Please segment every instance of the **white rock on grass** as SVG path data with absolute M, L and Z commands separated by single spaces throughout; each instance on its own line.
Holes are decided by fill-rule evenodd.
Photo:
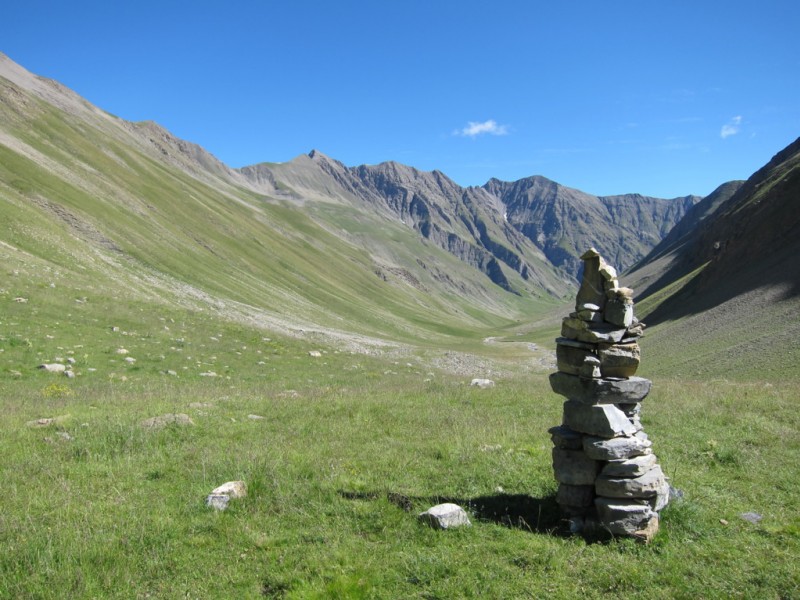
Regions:
M 152 429 L 159 429 L 171 424 L 180 425 L 178 426 L 194 425 L 193 420 L 186 414 L 181 413 L 175 414 L 170 414 L 172 413 L 146 419 L 141 422 L 141 427 Z
M 479 378 L 475 378 L 471 380 L 470 386 L 474 386 L 483 389 L 493 388 L 495 386 L 495 382 L 491 379 Z
M 465 510 L 458 505 L 451 503 L 444 503 L 435 506 L 422 513 L 419 514 L 418 518 L 425 523 L 434 528 L 439 529 L 449 529 L 472 525 Z
M 318 358 L 322 357 L 322 353 L 320 351 L 312 350 L 314 351 L 309 351 L 308 354 L 311 357 Z
M 231 499 L 241 498 L 246 496 L 246 485 L 244 481 L 229 481 L 214 489 L 206 498 L 206 506 L 219 510 L 226 510 Z

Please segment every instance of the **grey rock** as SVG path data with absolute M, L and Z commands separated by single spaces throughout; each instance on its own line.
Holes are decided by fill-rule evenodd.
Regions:
M 589 405 L 577 401 L 569 400 L 564 403 L 563 415 L 563 424 L 574 430 L 594 436 L 609 438 L 633 435 L 636 430 L 624 413 L 613 405 L 609 404 Z
M 76 375 L 74 371 L 70 370 L 65 370 L 63 373 L 65 377 L 70 378 L 75 378 Z
M 616 326 L 627 328 L 631 326 L 633 322 L 633 303 L 617 298 L 608 301 L 605 307 L 604 316 L 605 321 Z
M 595 497 L 595 490 L 593 485 L 572 485 L 560 482 L 556 496 L 556 501 L 559 505 L 563 505 L 571 507 L 587 507 L 592 505 Z
M 629 404 L 641 402 L 649 393 L 651 386 L 651 380 L 639 377 L 631 377 L 627 379 L 588 379 L 564 373 L 556 372 L 549 376 L 551 387 L 554 392 L 572 400 L 588 404 Z
M 551 427 L 548 431 L 551 435 L 551 439 L 555 447 L 570 450 L 583 450 L 583 434 L 574 431 L 562 425 L 561 426 Z
M 667 506 L 671 498 L 671 491 L 672 489 L 665 476 L 663 484 L 657 491 L 656 496 L 650 499 L 650 504 L 654 511 L 658 512 Z
M 605 477 L 638 477 L 646 473 L 655 467 L 657 463 L 656 455 L 651 453 L 637 456 L 629 459 L 621 460 L 612 460 L 606 463 L 600 474 Z
M 742 519 L 749 522 L 753 524 L 758 524 L 764 518 L 761 514 L 754 512 L 746 512 L 739 515 Z
M 188 415 L 181 413 L 176 414 L 166 414 L 146 419 L 141 422 L 142 427 L 150 429 L 160 429 L 168 425 L 172 424 L 181 426 L 194 425 L 193 420 Z
M 617 407 L 624 412 L 627 417 L 631 418 L 640 415 L 641 411 L 641 403 L 634 403 L 632 404 L 617 404 Z
M 577 486 L 594 484 L 598 473 L 600 469 L 600 462 L 589 458 L 581 450 L 567 450 L 559 448 L 553 448 L 552 452 L 553 462 L 553 467 L 556 480 L 562 483 Z
M 432 507 L 426 511 L 417 515 L 420 520 L 430 526 L 437 529 L 449 529 L 472 525 L 465 510 L 458 505 L 451 503 L 444 503 Z
M 595 358 L 598 368 L 600 365 L 599 359 L 597 359 L 590 350 L 574 347 L 563 344 L 558 344 L 556 349 L 557 367 L 560 372 L 576 375 L 580 375 L 585 360 L 590 357 Z
M 597 495 L 609 498 L 655 498 L 659 492 L 665 492 L 668 498 L 668 486 L 660 466 L 655 466 L 643 475 L 632 478 L 624 478 L 610 477 L 602 475 L 597 477 L 595 487 Z
M 575 318 L 571 316 L 563 319 L 561 333 L 562 337 L 590 343 L 619 343 L 625 337 L 627 332 L 625 328 L 619 328 L 609 324 L 601 323 L 594 323 L 582 320 L 576 314 Z
M 586 436 L 583 440 L 583 449 L 587 456 L 596 460 L 625 460 L 651 452 L 650 448 L 653 444 L 644 436 L 637 436 L 621 437 L 610 439 Z
M 595 248 L 591 248 L 580 257 L 584 262 L 584 270 L 581 285 L 576 297 L 576 308 L 588 304 L 592 304 L 598 306 L 598 310 L 602 310 L 606 302 L 606 297 L 604 283 L 605 281 L 600 272 L 601 266 L 605 262 Z
M 622 500 L 599 497 L 594 500 L 598 515 L 603 526 L 614 535 L 634 535 L 648 527 L 653 519 L 657 520 L 658 516 L 647 503 L 641 503 L 630 500 Z
M 601 367 L 600 360 L 595 356 L 590 354 L 584 357 L 583 363 L 579 369 L 578 376 L 584 378 L 601 378 Z
M 481 389 L 486 389 L 491 388 L 495 386 L 495 382 L 491 379 L 479 378 L 475 378 L 471 380 L 470 385 L 471 386 L 477 387 Z
M 601 345 L 598 351 L 602 376 L 612 378 L 629 378 L 635 375 L 639 365 L 640 359 L 640 349 L 638 343 L 634 343 L 627 344 Z
M 211 494 L 206 497 L 206 506 L 210 508 L 214 508 L 216 510 L 222 511 L 226 510 L 230 501 L 230 496 L 222 494 L 218 495 Z

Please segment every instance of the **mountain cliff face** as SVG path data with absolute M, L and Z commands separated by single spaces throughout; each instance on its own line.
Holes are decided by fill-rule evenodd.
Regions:
M 699 199 L 696 195 L 667 200 L 632 194 L 617 196 L 599 197 L 566 187 L 542 177 L 536 176 L 509 183 L 493 179 L 483 186 L 488 192 L 501 200 L 506 207 L 508 221 L 541 248 L 550 262 L 565 273 L 576 276 L 580 266 L 579 256 L 586 248 L 594 246 L 612 263 L 622 270 L 632 265 L 658 243 Z
M 493 179 L 484 186 L 463 188 L 438 171 L 425 172 L 393 162 L 350 168 L 315 151 L 284 164 L 265 164 L 242 168 L 241 172 L 255 184 L 267 180 L 273 185 L 292 190 L 295 197 L 354 203 L 405 223 L 426 239 L 479 269 L 498 285 L 510 291 L 513 287 L 504 273 L 509 270 L 553 293 L 561 293 L 565 283 L 575 284 L 581 264 L 579 257 L 587 247 L 595 246 L 622 268 L 630 267 L 656 245 L 700 198 L 691 196 L 668 200 L 636 195 L 598 197 L 562 186 L 543 177 L 533 177 L 510 183 Z

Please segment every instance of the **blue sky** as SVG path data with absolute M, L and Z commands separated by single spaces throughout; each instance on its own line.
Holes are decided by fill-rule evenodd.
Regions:
M 492 177 L 510 181 L 537 174 L 600 196 L 632 192 L 664 197 L 709 193 L 724 181 L 746 178 L 800 134 L 800 3 L 795 0 L 687 0 L 462 1 L 207 1 L 65 2 L 29 0 L 5 5 L 0 22 L 0 50 L 32 72 L 58 80 L 103 109 L 129 120 L 155 120 L 178 136 L 200 144 L 231 166 L 287 161 L 314 148 L 351 166 L 394 160 L 425 170 L 439 169 L 462 185 L 481 185 Z

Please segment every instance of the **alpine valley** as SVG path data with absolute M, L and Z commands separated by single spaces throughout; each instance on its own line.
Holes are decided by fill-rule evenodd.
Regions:
M 463 188 L 439 171 L 426 172 L 395 162 L 350 167 L 315 150 L 286 162 L 231 168 L 196 144 L 179 139 L 154 122 L 126 122 L 0 54 L 0 478 L 0 598 L 800 598 L 800 519 L 798 387 L 800 356 L 800 139 L 745 181 L 723 182 L 709 197 L 594 196 L 538 176 Z M 659 494 L 671 496 L 652 542 L 575 536 L 559 510 L 549 429 L 564 418 L 563 402 L 549 385 L 562 319 L 574 311 L 583 254 L 592 246 L 600 253 L 613 288 L 635 335 L 637 373 L 653 381 L 621 417 L 629 430 L 643 423 L 658 452 Z M 435 531 L 418 517 L 452 503 L 465 509 L 458 531 Z M 579 313 L 592 320 L 600 307 L 584 303 Z M 566 340 L 583 355 L 587 344 Z

